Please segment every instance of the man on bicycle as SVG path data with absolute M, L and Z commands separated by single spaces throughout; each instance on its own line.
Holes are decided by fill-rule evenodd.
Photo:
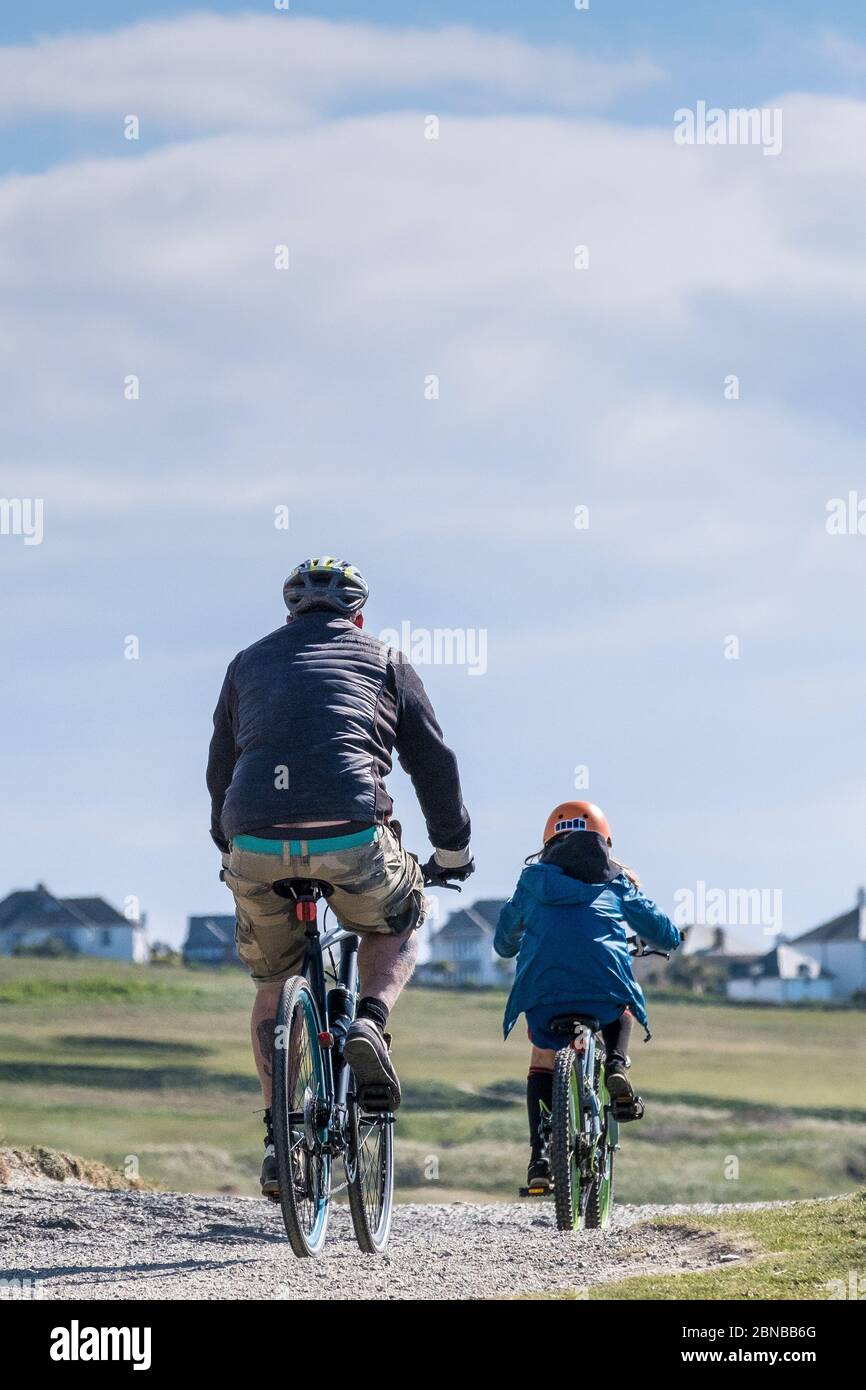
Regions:
M 266 1140 L 261 1182 L 265 1194 L 278 1188 L 270 1116 L 275 1017 L 284 980 L 301 972 L 305 953 L 304 925 L 295 919 L 291 902 L 273 890 L 274 882 L 289 878 L 318 879 L 334 886 L 327 900 L 343 928 L 359 934 L 360 1001 L 343 1052 L 357 1079 L 365 1106 L 393 1110 L 400 1104 L 400 1087 L 384 1032 L 389 1013 L 413 971 L 418 951 L 416 932 L 425 915 L 424 881 L 464 880 L 473 870 L 469 816 L 463 803 L 455 754 L 448 748 L 418 675 L 404 656 L 363 631 L 362 609 L 370 591 L 359 571 L 342 561 L 326 557 L 303 562 L 291 572 L 283 588 L 288 623 L 239 653 L 229 665 L 214 716 L 207 775 L 212 805 L 211 835 L 222 854 L 222 875 L 236 902 L 236 947 L 257 988 L 251 1023 L 252 1045 L 265 1103 Z M 411 778 L 435 853 L 422 869 L 388 823 L 393 804 L 385 786 L 394 750 Z

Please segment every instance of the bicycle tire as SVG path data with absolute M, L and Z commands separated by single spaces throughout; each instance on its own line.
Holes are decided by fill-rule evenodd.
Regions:
M 581 1217 L 581 1179 L 575 1151 L 579 1132 L 582 1126 L 579 1074 L 576 1065 L 577 1056 L 570 1045 L 557 1051 L 554 1068 L 551 1115 L 550 1159 L 554 1185 L 556 1224 L 559 1231 L 570 1231 L 579 1228 Z
M 392 1216 L 394 1181 L 393 1116 L 364 1114 L 357 1100 L 356 1092 L 351 1090 L 349 1096 L 349 1147 L 345 1160 L 350 1213 L 357 1242 L 363 1253 L 380 1254 L 385 1250 L 389 1238 Z
M 294 977 L 284 983 L 276 1018 L 273 1076 L 272 1118 L 279 1183 L 279 1197 L 284 1223 L 291 1247 L 298 1257 L 316 1257 L 323 1247 L 329 1218 L 331 1161 L 323 1146 L 327 1141 L 327 1130 L 321 1126 L 321 1109 L 329 1103 L 326 1067 L 319 1039 L 321 1028 L 315 997 L 305 977 Z M 292 1116 L 303 1116 L 302 1120 L 292 1120 Z

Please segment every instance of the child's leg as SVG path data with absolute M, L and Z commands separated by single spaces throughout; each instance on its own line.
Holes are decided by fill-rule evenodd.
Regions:
M 625 1009 L 618 1019 L 601 1029 L 605 1047 L 606 1065 L 610 1066 L 613 1062 L 619 1062 L 624 1068 L 628 1062 L 628 1049 L 634 1021 L 633 1016 L 629 1010 Z
M 538 1048 L 533 1045 L 531 1049 L 530 1065 L 527 1080 L 527 1109 L 531 1146 L 530 1164 L 534 1163 L 542 1157 L 544 1147 L 541 1135 L 542 1118 L 549 1115 L 552 1105 L 553 1071 L 556 1055 L 555 1050 Z
M 617 1020 L 605 1026 L 601 1030 L 605 1048 L 605 1080 L 610 1097 L 614 1101 L 628 1102 L 634 1098 L 634 1092 L 628 1074 L 628 1047 L 634 1018 L 626 1008 Z

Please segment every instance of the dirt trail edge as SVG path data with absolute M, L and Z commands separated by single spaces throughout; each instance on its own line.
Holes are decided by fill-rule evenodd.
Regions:
M 335 1206 L 325 1254 L 317 1260 L 298 1261 L 288 1248 L 278 1208 L 265 1200 L 143 1191 L 103 1191 L 72 1181 L 0 1188 L 0 1278 L 29 1280 L 36 1296 L 46 1299 L 282 1299 L 287 1298 L 468 1299 L 587 1287 L 632 1275 L 700 1269 L 747 1256 L 728 1238 L 689 1228 L 689 1214 L 727 1209 L 708 1206 L 622 1207 L 609 1231 L 557 1235 L 549 1203 L 401 1205 L 395 1209 L 391 1250 L 383 1257 L 364 1256 L 355 1243 L 346 1207 Z M 666 1213 L 682 1217 L 674 1228 L 656 1226 L 652 1219 Z

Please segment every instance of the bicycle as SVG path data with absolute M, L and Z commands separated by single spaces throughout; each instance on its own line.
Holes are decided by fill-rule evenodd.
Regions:
M 612 1102 L 604 1079 L 604 1050 L 599 1021 L 593 1016 L 575 1012 L 554 1017 L 549 1024 L 552 1032 L 569 1035 L 569 1042 L 556 1052 L 551 1112 L 542 1125 L 542 1139 L 549 1151 L 557 1229 L 561 1231 L 607 1228 L 614 1207 L 614 1161 L 619 1145 L 619 1124 L 642 1117 L 645 1109 L 640 1095 L 626 1101 Z M 632 938 L 635 947 L 629 947 L 631 956 L 661 955 L 668 959 L 670 953 L 651 948 L 637 938 Z M 529 1188 L 521 1190 L 527 1195 L 547 1195 Z
M 393 1112 L 372 1110 L 361 1103 L 351 1071 L 341 1055 L 345 1036 L 355 1015 L 358 986 L 358 936 L 337 925 L 320 935 L 317 904 L 331 894 L 332 885 L 317 879 L 284 879 L 272 885 L 279 894 L 293 901 L 296 919 L 303 923 L 307 943 L 302 974 L 284 982 L 276 1018 L 273 1073 L 272 1118 L 279 1187 L 278 1199 L 290 1245 L 297 1257 L 317 1257 L 325 1243 L 332 1197 L 346 1190 L 354 1233 L 362 1251 L 375 1255 L 385 1250 L 391 1227 L 394 1183 Z M 343 1159 L 346 1181 L 337 1188 L 332 1187 L 333 1162 Z M 331 955 L 334 985 L 328 989 L 324 955 Z M 425 884 L 458 888 L 424 877 Z M 340 947 L 339 965 L 333 966 L 333 950 Z

